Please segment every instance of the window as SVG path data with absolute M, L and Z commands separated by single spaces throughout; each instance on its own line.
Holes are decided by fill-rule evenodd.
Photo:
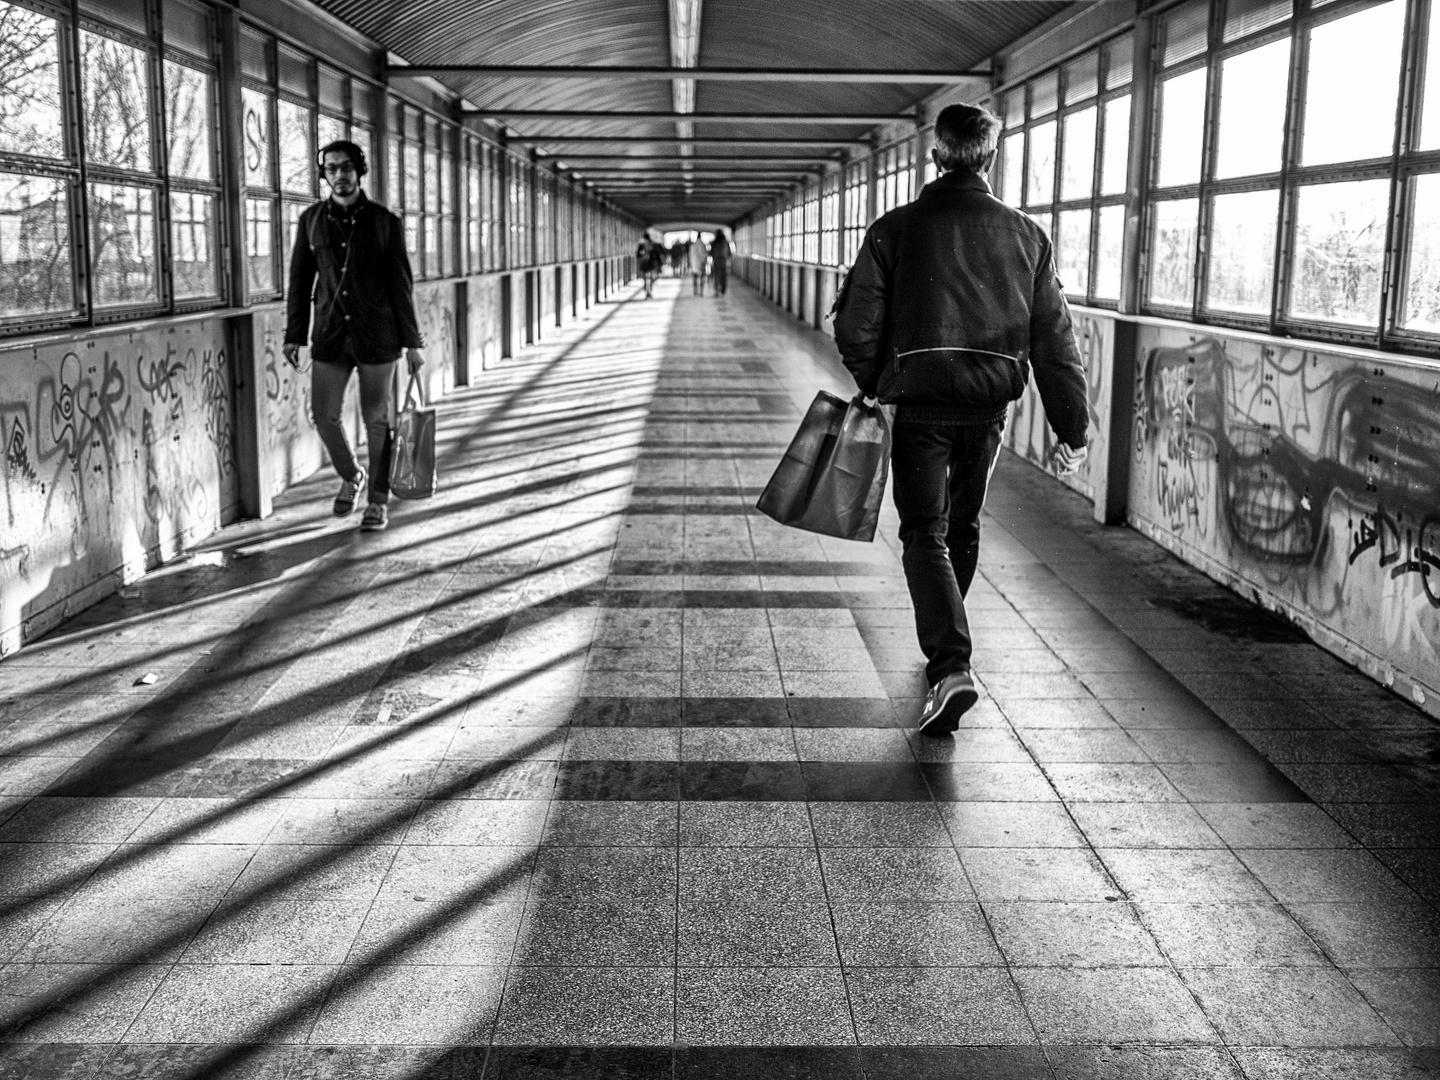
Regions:
M 216 73 L 210 53 L 211 30 L 207 11 L 172 2 L 167 12 L 167 56 L 163 66 L 169 206 L 171 290 L 177 304 L 218 301 L 221 295 L 218 256 L 220 192 L 216 156 Z M 185 12 L 196 31 L 190 35 L 170 34 L 172 23 L 168 16 Z
M 243 174 L 245 193 L 245 214 L 244 231 L 248 294 L 251 300 L 279 295 L 283 287 L 276 258 L 278 239 L 274 230 L 279 223 L 279 177 L 275 144 L 274 41 L 249 26 L 242 28 L 242 55 L 251 57 L 241 91 Z
M 85 139 L 90 178 L 86 194 L 89 223 L 90 300 L 94 310 L 158 306 L 162 298 L 157 252 L 158 205 L 160 190 L 151 118 L 150 50 L 102 31 L 85 28 L 79 33 L 79 54 Z
M 1148 148 L 1152 193 L 1146 214 L 1144 304 L 1160 313 L 1365 344 L 1440 352 L 1440 235 L 1440 154 L 1440 49 L 1429 5 L 1414 0 L 1293 5 L 1287 0 L 1229 0 L 1220 11 L 1194 1 L 1162 16 L 1152 59 L 1158 67 L 1152 145 Z M 1114 245 L 1124 221 L 1102 212 L 1095 226 L 1098 250 Z M 1101 191 L 1119 188 L 1119 174 L 1109 172 L 1108 117 L 1102 116 Z M 1095 288 L 1116 291 L 1119 282 L 1096 269 Z M 1420 63 L 1404 66 L 1408 32 Z M 1402 116 L 1402 100 L 1415 105 Z
M 10 323 L 38 318 L 69 319 L 79 315 L 72 260 L 72 201 L 79 170 L 70 148 L 65 145 L 61 108 L 63 79 L 59 20 L 0 1 L 0 320 Z
M 1129 152 L 1131 39 L 1128 34 L 1081 54 L 1062 67 L 1007 93 L 997 105 L 1009 125 L 1000 140 L 998 195 L 1011 205 L 1020 206 L 1052 236 L 1057 272 L 1067 294 L 1076 300 L 1112 304 L 1118 303 Z

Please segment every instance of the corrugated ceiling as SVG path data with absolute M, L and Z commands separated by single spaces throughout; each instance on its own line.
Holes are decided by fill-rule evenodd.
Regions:
M 1051 0 L 703 0 L 699 66 L 736 67 L 934 69 L 963 71 L 983 64 L 988 56 L 1069 5 Z M 319 0 L 320 5 L 413 64 L 670 65 L 669 0 Z M 819 82 L 706 82 L 697 82 L 696 113 L 747 112 L 896 114 L 908 111 L 937 88 L 912 84 L 842 84 Z M 662 81 L 496 79 L 461 76 L 442 80 L 480 108 L 579 109 L 590 111 L 671 111 L 671 83 Z M 674 135 L 672 122 L 514 120 L 509 128 L 520 135 Z M 696 136 L 864 137 L 865 126 L 707 124 L 695 122 Z M 686 201 L 665 196 L 625 195 L 618 185 L 607 194 L 649 221 L 684 218 Z M 706 220 L 733 220 L 764 200 L 739 192 L 709 202 L 724 182 L 703 182 Z M 584 153 L 674 154 L 673 150 L 622 143 L 585 146 Z M 617 167 L 618 163 L 594 163 L 593 169 Z

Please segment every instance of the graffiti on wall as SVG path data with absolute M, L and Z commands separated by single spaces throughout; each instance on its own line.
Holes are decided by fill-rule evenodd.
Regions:
M 1188 338 L 1177 331 L 1147 329 L 1136 383 L 1131 498 L 1132 512 L 1239 573 L 1432 686 L 1440 685 L 1440 403 L 1440 375 L 1421 366 L 1371 361 L 1304 348 L 1211 337 Z
M 15 645 L 20 622 L 124 567 L 128 571 L 172 554 L 187 541 L 218 526 L 221 514 L 238 499 L 231 381 L 218 322 L 204 320 L 154 332 L 103 336 L 82 344 L 15 350 L 0 365 L 0 514 L 6 540 L 0 558 L 0 651 Z
M 1114 320 L 1081 312 L 1074 312 L 1074 328 L 1085 371 L 1089 437 L 1089 457 L 1077 473 L 1061 479 L 1067 485 L 1093 499 L 1101 499 L 1110 419 L 1111 375 L 1113 370 Z M 1014 404 L 1006 435 L 1006 445 L 1017 454 L 1040 467 L 1053 472 L 1053 457 L 1058 445 L 1045 417 L 1040 396 L 1032 377 L 1022 397 Z

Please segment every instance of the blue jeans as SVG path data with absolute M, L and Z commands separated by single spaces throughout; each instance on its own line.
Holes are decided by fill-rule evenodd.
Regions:
M 352 369 L 358 373 L 361 410 L 368 444 L 368 502 L 385 505 L 389 498 L 390 416 L 394 363 L 359 363 L 348 343 L 333 359 L 315 360 L 312 366 L 312 414 L 317 432 L 342 480 L 354 479 L 359 469 L 341 418 L 345 395 Z
M 918 640 L 927 661 L 926 674 L 931 687 L 946 675 L 969 669 L 973 645 L 964 602 L 976 572 L 979 548 L 980 514 L 1001 443 L 1003 424 L 964 426 L 896 423 L 893 430 L 892 451 L 893 496 L 899 515 L 902 562 L 915 613 Z

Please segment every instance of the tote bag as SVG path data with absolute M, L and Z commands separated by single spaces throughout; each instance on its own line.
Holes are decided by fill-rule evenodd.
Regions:
M 880 404 L 867 405 L 859 395 L 849 402 L 821 390 L 812 403 L 795 436 L 757 503 L 757 509 L 785 525 L 837 537 L 867 542 L 873 541 L 888 475 L 891 440 L 889 419 Z
M 403 407 L 398 416 L 393 438 L 390 472 L 390 490 L 395 496 L 406 499 L 418 499 L 433 496 L 437 481 L 435 440 L 436 432 L 436 409 L 424 407 L 417 376 L 412 373 L 408 383 Z

